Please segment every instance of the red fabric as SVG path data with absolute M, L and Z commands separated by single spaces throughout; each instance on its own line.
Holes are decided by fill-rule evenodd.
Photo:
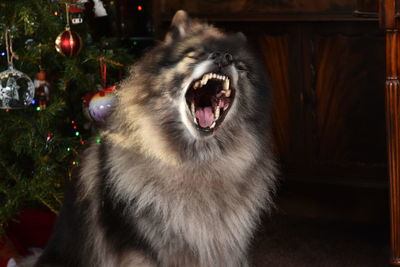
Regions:
M 12 258 L 18 256 L 18 252 L 13 243 L 7 236 L 4 236 L 0 238 L 0 267 L 4 267 L 8 265 L 7 264 L 10 258 Z
M 10 258 L 17 258 L 29 254 L 29 248 L 44 248 L 52 232 L 53 226 L 56 219 L 56 215 L 48 211 L 30 210 L 23 210 L 17 218 L 10 223 L 6 231 L 6 236 L 0 237 L 0 267 L 6 267 Z
M 56 219 L 56 215 L 52 213 L 47 211 L 31 210 L 23 210 L 20 215 L 14 221 L 10 223 L 7 230 L 7 234 L 9 238 L 13 243 L 17 250 L 20 255 L 25 255 L 28 253 L 28 249 L 33 247 L 38 248 L 44 248 L 48 241 L 52 232 L 54 223 Z

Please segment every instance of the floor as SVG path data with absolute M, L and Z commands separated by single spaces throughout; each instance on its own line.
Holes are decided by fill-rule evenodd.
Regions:
M 256 239 L 251 250 L 253 265 L 257 267 L 266 266 L 281 267 L 301 266 L 324 267 L 379 267 L 388 266 L 388 227 L 384 225 L 357 223 L 348 223 L 328 221 L 316 219 L 294 218 L 289 216 L 274 215 L 265 219 L 256 235 Z
M 258 267 L 270 266 L 275 267 L 320 267 L 381 267 L 388 266 L 389 252 L 389 226 L 388 193 L 386 187 L 379 188 L 373 187 L 353 187 L 311 183 L 311 184 L 285 181 L 281 186 L 276 199 L 276 208 L 271 215 L 265 216 L 256 235 L 251 251 L 253 266 Z

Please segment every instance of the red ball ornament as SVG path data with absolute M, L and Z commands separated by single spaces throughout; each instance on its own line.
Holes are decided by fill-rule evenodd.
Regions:
M 82 47 L 82 40 L 80 36 L 75 32 L 71 31 L 68 27 L 66 30 L 59 34 L 56 39 L 55 43 L 55 47 L 57 51 L 58 52 L 64 56 L 69 58 L 77 55 L 80 51 Z

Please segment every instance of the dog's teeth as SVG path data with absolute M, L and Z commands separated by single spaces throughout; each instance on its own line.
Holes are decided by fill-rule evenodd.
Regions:
M 215 120 L 219 120 L 218 119 L 220 115 L 220 106 L 218 105 L 215 110 L 215 112 L 214 116 Z
M 201 87 L 201 83 L 202 82 L 198 81 L 194 84 L 194 88 L 195 90 Z
M 224 82 L 224 89 L 227 90 L 229 89 L 229 79 L 226 79 Z
M 214 121 L 212 125 L 211 124 L 210 129 L 213 129 L 215 127 L 216 123 L 216 121 Z
M 208 75 L 204 75 L 201 81 L 201 85 L 205 85 L 207 82 L 209 78 L 208 79 Z
M 231 93 L 231 90 L 227 89 L 229 90 L 223 90 L 223 94 L 224 93 L 226 97 L 230 97 Z
M 194 116 L 195 114 L 195 104 L 193 100 L 191 103 L 191 111 Z

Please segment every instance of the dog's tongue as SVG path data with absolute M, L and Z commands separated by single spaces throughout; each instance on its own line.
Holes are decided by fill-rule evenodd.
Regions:
M 196 117 L 198 121 L 198 122 L 202 128 L 207 128 L 211 126 L 213 124 L 214 120 L 214 116 L 212 107 L 205 107 L 203 108 L 197 108 L 196 113 Z

